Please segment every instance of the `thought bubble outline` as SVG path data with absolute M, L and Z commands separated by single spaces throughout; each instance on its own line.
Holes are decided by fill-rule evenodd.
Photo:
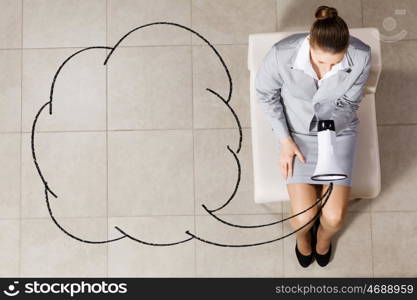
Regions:
M 229 70 L 221 56 L 212 44 L 200 34 L 192 29 L 180 24 L 169 22 L 153 22 L 135 28 L 128 32 L 112 47 L 104 46 L 98 46 L 86 47 L 70 55 L 59 67 L 53 78 L 48 102 L 42 105 L 36 115 L 32 124 L 31 141 L 32 158 L 38 173 L 44 186 L 44 190 L 45 198 L 49 214 L 57 227 L 67 235 L 72 238 L 81 242 L 93 244 L 100 244 L 114 242 L 122 239 L 127 238 L 142 244 L 154 246 L 170 246 L 186 242 L 195 239 L 213 245 L 225 247 L 245 247 L 256 246 L 274 242 L 289 236 L 300 230 L 316 219 L 320 214 L 330 195 L 333 188 L 333 183 L 331 182 L 326 192 L 310 207 L 288 218 L 275 222 L 258 225 L 237 225 L 223 220 L 214 214 L 214 212 L 223 209 L 229 204 L 236 194 L 240 182 L 241 174 L 240 162 L 237 155 L 240 151 L 242 146 L 242 129 L 237 115 L 233 109 L 229 104 L 231 98 L 233 86 Z M 220 94 L 209 88 L 205 89 L 218 97 L 229 109 L 233 115 L 238 126 L 239 134 L 239 144 L 236 152 L 231 149 L 227 144 L 227 149 L 231 152 L 237 164 L 238 175 L 234 190 L 232 194 L 225 203 L 216 209 L 210 210 L 202 203 L 202 207 L 213 217 L 220 222 L 229 226 L 244 228 L 254 228 L 270 226 L 277 224 L 301 214 L 319 204 L 324 197 L 325 200 L 323 205 L 319 205 L 319 209 L 316 215 L 307 223 L 289 234 L 276 239 L 258 243 L 235 245 L 223 244 L 210 241 L 202 238 L 194 234 L 187 230 L 184 232 L 191 237 L 186 239 L 171 243 L 153 243 L 138 239 L 132 236 L 117 226 L 113 227 L 123 235 L 116 238 L 98 241 L 93 241 L 80 238 L 67 231 L 56 219 L 53 214 L 50 203 L 48 192 L 55 198 L 59 198 L 49 186 L 41 170 L 36 156 L 35 143 L 35 131 L 37 122 L 40 115 L 45 108 L 49 105 L 49 115 L 53 114 L 53 94 L 56 81 L 60 72 L 68 61 L 80 53 L 93 49 L 105 49 L 110 51 L 102 65 L 106 65 L 110 57 L 124 39 L 134 32 L 142 28 L 154 25 L 160 25 L 160 24 L 177 26 L 193 33 L 203 40 L 215 53 L 225 69 L 229 83 L 229 93 L 226 101 Z

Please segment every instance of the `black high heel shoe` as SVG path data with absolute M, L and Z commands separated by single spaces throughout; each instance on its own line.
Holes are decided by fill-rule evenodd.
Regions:
M 305 268 L 309 266 L 311 263 L 313 259 L 314 256 L 313 247 L 310 255 L 303 255 L 299 250 L 297 246 L 297 242 L 296 240 L 295 250 L 298 261 L 301 266 Z M 314 237 L 313 232 L 310 228 L 311 239 L 312 241 Z
M 313 249 L 313 251 L 314 257 L 318 264 L 322 267 L 326 266 L 329 262 L 331 254 L 332 246 L 331 242 L 328 250 L 327 253 L 323 254 L 321 254 L 317 253 L 316 248 L 317 234 L 320 223 L 320 219 L 318 217 L 313 227 L 315 228 L 314 231 L 314 235 L 315 243 L 312 249 Z

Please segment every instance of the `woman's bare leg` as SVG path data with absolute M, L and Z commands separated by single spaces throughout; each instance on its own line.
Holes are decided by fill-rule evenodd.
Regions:
M 320 219 L 320 224 L 319 228 L 317 232 L 317 240 L 316 249 L 317 253 L 322 254 L 326 254 L 329 248 L 331 239 L 334 234 L 340 230 L 342 226 L 345 219 L 348 207 L 348 202 L 351 188 L 350 186 L 336 185 L 334 183 L 332 192 L 324 207 L 322 209 L 322 213 Z M 329 186 L 328 184 L 324 184 L 320 195 L 323 195 L 327 190 Z M 323 198 L 322 203 L 325 202 Z
M 320 194 L 320 190 L 317 189 L 316 185 L 305 183 L 292 183 L 287 185 L 287 189 L 290 197 L 291 205 L 291 215 L 294 215 L 300 212 L 313 205 L 317 200 Z M 296 232 L 296 239 L 298 248 L 303 255 L 310 255 L 312 251 L 311 246 L 311 236 L 309 232 L 314 223 L 312 222 L 302 229 Z M 293 227 L 294 231 L 307 223 L 316 215 L 318 210 L 316 206 L 309 210 L 289 220 L 292 227 Z

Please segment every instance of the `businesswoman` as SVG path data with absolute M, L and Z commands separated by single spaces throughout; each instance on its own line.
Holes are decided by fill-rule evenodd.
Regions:
M 279 141 L 279 166 L 286 181 L 291 204 L 292 214 L 296 214 L 314 204 L 320 196 L 325 193 L 331 181 L 318 183 L 310 178 L 314 172 L 318 157 L 317 125 L 319 120 L 333 120 L 335 124 L 337 156 L 341 167 L 348 176 L 346 179 L 334 181 L 331 195 L 316 222 L 305 227 L 296 233 L 295 253 L 301 266 L 306 267 L 310 265 L 314 257 L 318 264 L 323 267 L 328 264 L 332 248 L 331 237 L 341 229 L 346 215 L 352 181 L 351 177 L 356 155 L 358 117 L 356 113 L 362 98 L 362 93 L 370 72 L 371 60 L 371 47 L 350 34 L 348 27 L 335 8 L 326 6 L 319 6 L 315 13 L 315 21 L 310 28 L 310 32 L 293 34 L 275 43 L 266 55 L 256 75 L 255 88 L 258 100 Z M 316 207 L 290 220 L 292 228 L 298 229 L 312 219 L 318 213 Z

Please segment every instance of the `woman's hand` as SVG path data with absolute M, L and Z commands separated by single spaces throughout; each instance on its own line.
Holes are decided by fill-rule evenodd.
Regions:
M 294 155 L 298 157 L 304 164 L 305 160 L 301 152 L 296 144 L 293 140 L 291 136 L 288 136 L 288 137 L 280 139 L 280 143 L 281 147 L 279 158 L 280 162 L 280 166 L 283 177 L 286 179 L 289 177 L 292 177 L 293 165 L 293 161 Z

